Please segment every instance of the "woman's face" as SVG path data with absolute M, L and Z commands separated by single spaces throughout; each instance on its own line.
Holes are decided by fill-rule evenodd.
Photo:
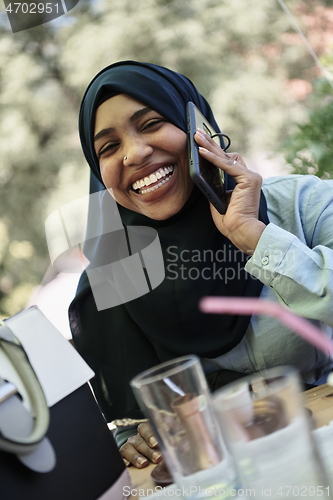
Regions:
M 177 213 L 183 206 L 189 197 L 193 186 L 189 173 L 187 149 L 187 138 L 185 132 L 173 125 L 157 112 L 129 96 L 124 94 L 120 94 L 109 99 L 99 106 L 96 113 L 94 136 L 95 136 L 95 151 L 99 161 L 101 176 L 106 187 L 112 190 L 112 195 L 119 204 L 131 210 L 138 212 L 156 220 L 164 220 Z

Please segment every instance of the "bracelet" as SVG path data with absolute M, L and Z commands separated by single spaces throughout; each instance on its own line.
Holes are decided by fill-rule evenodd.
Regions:
M 140 424 L 141 423 L 149 422 L 148 421 L 148 419 L 137 419 L 125 418 L 123 419 L 117 419 L 112 421 L 111 424 L 112 424 L 117 427 L 127 427 Z

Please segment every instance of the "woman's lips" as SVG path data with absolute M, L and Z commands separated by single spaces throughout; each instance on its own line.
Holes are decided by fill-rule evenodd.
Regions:
M 134 191 L 139 194 L 143 194 L 154 191 L 160 187 L 167 182 L 168 182 L 171 177 L 174 170 L 174 165 L 170 164 L 170 165 L 158 169 L 150 175 L 136 181 L 131 186 Z

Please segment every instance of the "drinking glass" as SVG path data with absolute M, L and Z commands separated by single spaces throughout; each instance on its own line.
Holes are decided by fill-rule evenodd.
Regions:
M 199 359 L 193 355 L 189 355 L 166 362 L 150 369 L 137 376 L 130 382 L 136 397 L 142 409 L 149 419 L 152 427 L 157 437 L 167 465 L 179 490 L 177 494 L 183 498 L 200 499 L 212 498 L 219 500 L 230 498 L 235 498 L 237 487 L 236 473 L 230 456 L 223 442 L 219 428 L 215 421 L 211 405 L 210 396 L 206 381 Z
M 327 476 L 311 435 L 308 418 L 303 408 L 297 371 L 290 367 L 279 367 L 246 377 L 220 389 L 212 396 L 214 410 L 227 446 L 234 459 L 244 494 L 253 498 L 260 499 L 280 500 L 286 498 L 313 497 L 331 498 Z

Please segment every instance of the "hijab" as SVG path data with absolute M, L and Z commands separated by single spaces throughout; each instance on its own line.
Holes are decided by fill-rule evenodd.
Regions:
M 110 65 L 99 73 L 92 81 L 85 92 L 81 106 L 79 117 L 79 130 L 82 147 L 88 163 L 94 175 L 102 182 L 99 167 L 99 162 L 94 149 L 93 137 L 96 110 L 104 101 L 117 94 L 127 94 L 153 109 L 162 115 L 174 125 L 186 132 L 187 126 L 185 107 L 188 101 L 194 102 L 211 124 L 214 130 L 219 131 L 219 129 L 209 105 L 205 99 L 197 90 L 190 80 L 180 74 L 163 67 L 147 63 L 141 63 L 133 61 L 124 61 Z
M 73 338 L 95 370 L 100 366 L 111 365 L 125 366 L 122 356 L 126 348 L 126 366 L 132 366 L 124 377 L 128 380 L 138 372 L 154 364 L 182 355 L 192 353 L 202 357 L 214 358 L 226 353 L 239 343 L 245 334 L 251 317 L 234 315 L 205 315 L 198 310 L 198 303 L 203 296 L 230 296 L 259 297 L 263 284 L 244 271 L 247 257 L 216 229 L 211 216 L 209 203 L 202 193 L 194 186 L 191 195 L 181 210 L 168 219 L 157 221 L 118 205 L 123 226 L 147 226 L 155 229 L 158 234 L 164 258 L 166 277 L 159 286 L 139 298 L 109 309 L 98 311 L 92 304 L 90 287 L 86 274 L 82 276 L 76 298 L 71 306 Z M 126 94 L 155 110 L 177 127 L 186 132 L 186 103 L 192 100 L 218 133 L 220 130 L 209 105 L 189 79 L 182 75 L 157 65 L 132 61 L 124 61 L 110 65 L 99 73 L 91 82 L 84 95 L 79 116 L 79 130 L 83 150 L 92 172 L 91 192 L 104 189 L 93 142 L 95 112 L 98 106 L 111 97 L 121 93 Z M 87 251 L 91 262 L 97 259 L 98 249 L 106 241 L 101 238 L 95 239 Z M 259 219 L 268 224 L 266 203 L 262 193 L 259 214 Z M 130 414 L 128 401 L 123 400 L 123 404 L 119 403 L 118 415 Z M 226 175 L 227 190 L 234 186 L 234 180 Z M 82 306 L 90 294 L 90 306 Z M 104 369 L 103 385 L 107 376 Z M 127 362 L 132 355 L 131 363 Z

